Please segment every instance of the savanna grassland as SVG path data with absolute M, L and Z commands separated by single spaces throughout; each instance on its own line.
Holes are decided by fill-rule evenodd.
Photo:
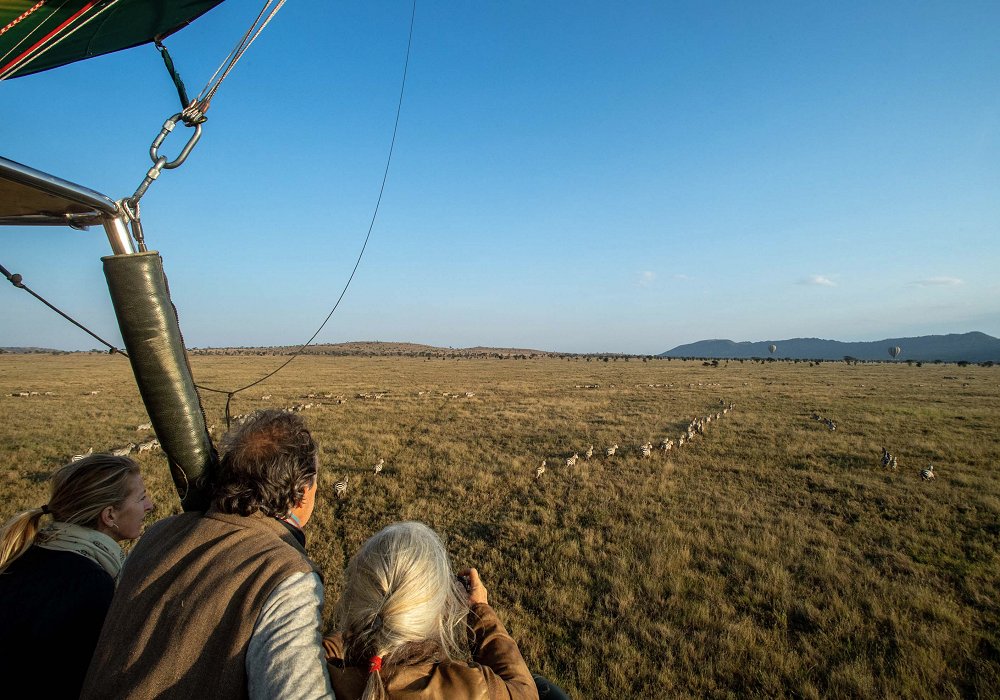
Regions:
M 303 357 L 268 382 L 234 398 L 233 412 L 314 402 L 304 414 L 323 448 L 322 499 L 308 531 L 310 552 L 325 573 L 329 620 L 348 558 L 368 536 L 390 522 L 418 518 L 443 534 L 456 567 L 478 566 L 496 607 L 533 668 L 581 698 L 738 697 L 999 697 L 1000 688 L 1000 367 L 942 365 L 730 362 L 711 368 L 699 362 L 538 358 L 533 360 Z M 46 475 L 75 452 L 110 449 L 137 439 L 136 425 L 147 420 L 126 360 L 102 355 L 26 356 L 0 356 L 0 462 L 4 517 L 46 501 Z M 241 386 L 280 364 L 277 357 L 192 357 L 197 382 L 222 388 Z M 180 509 L 161 452 L 139 456 L 161 518 Z M 678 437 L 692 419 L 722 410 L 720 401 L 737 405 L 684 447 L 642 458 L 638 445 Z M 208 422 L 223 425 L 224 395 L 205 393 Z M 887 471 L 878 464 L 882 445 L 899 458 L 898 472 Z M 349 475 L 345 499 L 333 498 L 332 484 Z M 919 470 L 933 463 L 937 479 L 922 482 Z M 814 413 L 837 422 L 835 432 L 811 417 Z M 605 459 L 604 447 L 618 443 L 619 455 Z M 582 454 L 576 467 L 563 466 L 573 451 Z M 381 457 L 387 466 L 377 477 L 370 468 Z M 535 469 L 544 458 L 549 468 L 536 482 Z M 17 391 L 39 391 L 39 396 L 11 397 Z M 581 458 L 590 443 L 596 456 Z

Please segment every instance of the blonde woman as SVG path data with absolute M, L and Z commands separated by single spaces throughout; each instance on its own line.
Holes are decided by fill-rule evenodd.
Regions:
M 539 698 L 535 683 L 515 643 L 489 605 L 487 592 L 475 568 L 463 571 L 467 587 L 453 574 L 444 545 L 433 531 L 422 523 L 406 522 L 388 526 L 367 541 L 349 564 L 343 592 L 336 609 L 336 634 L 324 640 L 333 688 L 338 700 L 377 700 L 404 698 L 510 698 L 514 700 Z M 471 651 L 472 663 L 466 661 L 465 648 Z
M 52 476 L 49 503 L 17 514 L 4 525 L 0 538 L 0 675 L 30 679 L 35 694 L 51 698 L 77 698 L 125 558 L 119 542 L 140 536 L 145 516 L 153 508 L 136 463 L 128 458 L 96 453 L 60 468 Z M 42 519 L 51 515 L 51 522 L 42 527 Z

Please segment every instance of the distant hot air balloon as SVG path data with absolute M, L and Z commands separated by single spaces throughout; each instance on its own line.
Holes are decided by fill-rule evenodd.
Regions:
M 778 347 L 774 344 L 770 344 L 768 349 L 771 354 L 775 353 Z
M 888 352 L 893 359 L 899 356 L 901 352 L 901 348 L 899 346 L 889 347 Z

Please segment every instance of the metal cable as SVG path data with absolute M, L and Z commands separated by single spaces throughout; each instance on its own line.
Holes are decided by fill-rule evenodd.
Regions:
M 260 12 L 236 45 L 218 67 L 197 97 L 189 103 L 186 100 L 186 92 L 178 88 L 182 103 L 182 119 L 187 126 L 194 126 L 204 122 L 211 102 L 222 83 L 238 62 L 285 3 L 285 0 L 279 0 L 261 24 L 261 19 L 276 0 L 267 0 Z M 167 65 L 176 84 L 178 79 L 170 64 Z M 166 48 L 160 49 L 162 44 L 157 41 L 157 48 L 164 52 Z M 221 71 L 222 75 L 216 80 Z

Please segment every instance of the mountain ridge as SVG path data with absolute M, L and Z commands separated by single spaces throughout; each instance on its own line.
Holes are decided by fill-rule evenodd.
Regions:
M 658 355 L 662 357 L 691 357 L 721 359 L 741 359 L 760 358 L 822 360 L 842 360 L 848 357 L 859 360 L 892 360 L 888 350 L 896 346 L 902 349 L 896 361 L 990 362 L 1000 362 L 1000 339 L 975 331 L 967 333 L 889 338 L 873 341 L 852 342 L 815 338 L 793 338 L 781 340 L 747 341 L 738 342 L 726 339 L 711 339 L 680 345 Z M 776 350 L 772 355 L 769 345 L 776 345 Z

